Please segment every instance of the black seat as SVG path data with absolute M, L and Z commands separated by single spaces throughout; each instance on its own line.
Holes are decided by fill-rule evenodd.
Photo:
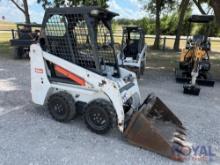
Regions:
M 130 40 L 125 49 L 124 48 L 124 53 L 125 57 L 132 57 L 135 61 L 137 58 L 138 52 L 139 40 Z
M 203 35 L 197 35 L 193 36 L 193 42 L 198 43 L 202 43 L 206 42 L 206 37 Z

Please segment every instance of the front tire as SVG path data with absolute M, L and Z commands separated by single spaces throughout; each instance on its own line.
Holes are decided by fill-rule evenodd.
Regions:
M 89 129 L 93 132 L 97 133 L 98 134 L 104 134 L 108 132 L 115 124 L 117 119 L 116 118 L 116 114 L 113 105 L 109 102 L 105 100 L 101 99 L 97 99 L 88 104 L 87 105 L 85 108 L 84 120 L 87 127 Z
M 60 122 L 68 122 L 74 118 L 76 114 L 75 102 L 73 98 L 70 94 L 63 92 L 58 92 L 60 93 L 56 93 L 49 97 L 48 102 L 48 109 L 52 117 L 56 120 Z

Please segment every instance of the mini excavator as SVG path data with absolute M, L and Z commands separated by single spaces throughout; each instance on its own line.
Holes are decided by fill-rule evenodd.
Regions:
M 191 38 L 190 36 L 189 38 L 190 32 L 188 33 L 186 48 L 182 50 L 180 57 L 179 63 L 179 67 L 175 70 L 176 77 L 176 81 L 179 82 L 184 82 L 186 83 L 183 87 L 184 91 L 182 91 L 186 94 L 195 95 L 199 95 L 200 91 L 200 87 L 198 85 L 214 86 L 214 81 L 210 73 L 211 65 L 209 56 L 209 52 L 211 48 L 211 44 L 209 38 L 208 38 L 210 30 L 210 22 L 214 21 L 214 16 L 210 15 L 192 15 L 189 19 L 190 24 L 189 25 L 189 31 L 190 31 L 192 22 L 193 23 L 199 23 L 206 24 L 208 25 L 206 29 L 206 34 L 200 35 L 195 35 Z

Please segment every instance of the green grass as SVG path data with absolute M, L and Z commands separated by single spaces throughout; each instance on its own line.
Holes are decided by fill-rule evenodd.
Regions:
M 4 57 L 8 56 L 12 54 L 12 47 L 11 49 L 9 41 L 12 37 L 11 38 L 11 33 L 0 33 L 0 56 L 4 56 Z
M 171 51 L 165 52 L 161 51 L 149 50 L 146 58 L 147 63 L 147 67 L 152 68 L 160 68 L 172 71 L 175 67 L 178 59 L 178 53 Z
M 0 56 L 9 56 L 12 52 L 12 47 L 10 47 L 9 42 L 0 42 Z
M 147 65 L 146 67 L 150 69 L 163 69 L 173 72 L 178 63 L 179 55 L 181 53 L 170 51 L 163 52 L 161 51 L 156 51 L 150 50 L 146 58 L 147 58 Z M 220 80 L 220 53 L 212 53 L 214 52 L 210 53 L 210 61 L 212 66 L 210 71 L 212 74 L 215 80 Z

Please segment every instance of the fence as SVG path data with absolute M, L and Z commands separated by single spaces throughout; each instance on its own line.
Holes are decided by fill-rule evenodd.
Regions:
M 175 36 L 161 36 L 160 41 L 160 49 L 165 51 L 166 50 L 171 50 L 173 47 L 175 39 Z M 9 42 L 9 40 L 13 38 L 13 34 L 17 34 L 12 31 L 16 32 L 16 30 L 11 29 L 13 30 L 0 30 L 0 42 L 5 42 L 3 43 Z M 210 38 L 211 42 L 212 51 L 219 52 L 220 52 L 220 38 L 216 38 L 212 37 Z M 145 41 L 148 46 L 153 46 L 155 38 L 155 36 L 153 35 L 146 35 L 145 37 Z M 122 34 L 117 31 L 117 33 L 114 33 L 114 39 L 116 43 L 121 43 L 122 38 Z M 180 40 L 180 48 L 184 48 L 186 44 L 186 36 L 182 36 Z M 15 35 L 14 37 L 16 37 Z
M 161 36 L 160 41 L 160 50 L 164 50 L 162 51 L 168 50 L 172 50 L 175 40 L 175 36 Z M 220 38 L 210 37 L 212 51 L 216 52 L 220 52 Z M 153 35 L 147 35 L 145 36 L 145 40 L 146 44 L 150 47 L 153 46 L 155 38 L 155 36 Z M 186 44 L 187 37 L 185 36 L 181 36 L 180 41 L 180 49 L 185 48 Z M 122 37 L 122 35 L 120 34 L 114 34 L 114 38 L 116 43 L 121 43 Z

